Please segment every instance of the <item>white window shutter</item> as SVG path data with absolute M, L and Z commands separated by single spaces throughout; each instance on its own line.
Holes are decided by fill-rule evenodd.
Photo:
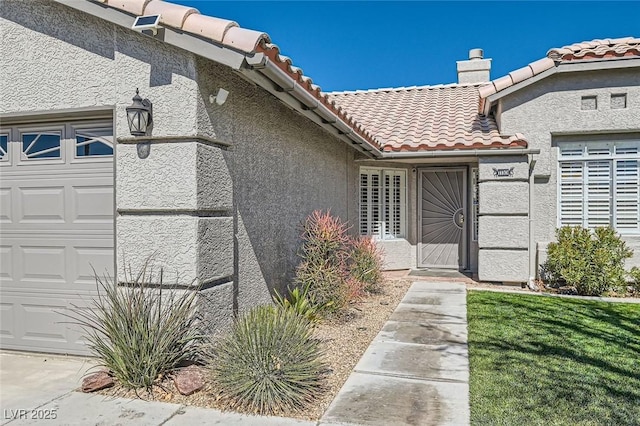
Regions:
M 615 227 L 622 232 L 626 231 L 635 232 L 640 232 L 640 183 L 639 160 L 616 160 L 615 183 Z
M 584 185 L 583 166 L 581 162 L 563 162 L 560 166 L 560 224 L 563 226 L 584 226 L 584 221 L 583 203 L 584 201 Z
M 591 228 L 607 226 L 611 225 L 611 196 L 612 179 L 611 168 L 611 161 L 607 160 L 590 161 L 586 163 L 586 195 L 587 227 Z

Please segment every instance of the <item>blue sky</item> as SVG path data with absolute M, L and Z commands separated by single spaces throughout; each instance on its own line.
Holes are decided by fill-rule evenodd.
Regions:
M 501 2 L 461 1 L 440 2 L 290 1 L 243 1 L 169 0 L 175 3 L 193 6 L 202 13 L 236 21 L 241 27 L 265 31 L 288 57 L 326 91 L 349 90 L 452 83 L 456 81 L 456 61 L 467 59 L 469 48 L 484 48 L 485 57 L 493 59 L 491 77 L 495 79 L 545 56 L 550 48 L 598 38 L 640 37 L 640 1 L 606 2 L 586 1 Z

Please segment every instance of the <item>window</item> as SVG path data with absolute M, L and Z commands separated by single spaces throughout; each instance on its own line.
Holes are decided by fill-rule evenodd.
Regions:
M 61 137 L 60 133 L 50 133 L 43 132 L 39 133 L 22 133 L 22 150 L 26 159 L 53 158 L 61 158 Z
M 112 130 L 109 128 L 100 129 L 99 127 L 95 129 L 90 129 L 76 130 L 75 137 L 76 157 L 101 156 L 109 156 L 113 155 Z
M 360 235 L 373 235 L 381 239 L 400 238 L 406 236 L 406 170 L 370 168 L 361 168 L 360 173 Z
M 559 225 L 581 226 L 591 228 L 610 225 L 622 234 L 640 234 L 640 142 L 636 141 L 627 142 L 559 143 L 559 198 L 558 217 Z
M 8 139 L 9 139 L 7 134 L 0 134 L 0 161 L 4 161 L 8 160 Z

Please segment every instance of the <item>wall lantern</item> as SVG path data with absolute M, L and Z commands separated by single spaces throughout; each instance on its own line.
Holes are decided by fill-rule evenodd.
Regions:
M 152 122 L 152 103 L 147 99 L 142 99 L 139 95 L 139 90 L 136 88 L 136 95 L 132 98 L 133 104 L 126 108 L 127 119 L 131 135 L 136 136 L 143 136 L 147 134 L 147 130 Z

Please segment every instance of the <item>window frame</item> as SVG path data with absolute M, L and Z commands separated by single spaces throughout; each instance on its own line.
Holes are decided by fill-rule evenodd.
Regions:
M 617 211 L 620 200 L 618 196 L 618 161 L 636 161 L 638 178 L 637 185 L 640 189 L 640 140 L 609 140 L 605 141 L 565 141 L 557 143 L 557 196 L 556 223 L 557 227 L 564 227 L 562 213 L 563 200 L 562 198 L 563 180 L 562 167 L 563 163 L 580 163 L 581 181 L 581 226 L 591 230 L 596 226 L 589 226 L 589 212 L 587 187 L 589 175 L 589 163 L 608 162 L 609 184 L 608 188 L 609 198 L 609 216 L 608 225 L 613 227 L 620 235 L 635 236 L 640 235 L 640 193 L 636 201 L 637 211 L 636 228 L 618 228 L 617 217 Z M 637 148 L 637 152 L 629 154 L 619 154 L 618 150 L 630 147 Z M 573 149 L 575 155 L 563 155 L 563 150 Z M 594 151 L 608 149 L 608 153 L 599 154 Z
M 408 226 L 408 176 L 407 169 L 403 168 L 398 168 L 367 166 L 360 166 L 358 176 L 358 234 L 364 236 L 372 236 L 374 239 L 383 241 L 405 239 L 407 238 Z M 400 185 L 399 202 L 400 209 L 399 218 L 399 224 L 400 232 L 396 234 L 385 232 L 381 235 L 380 230 L 374 231 L 376 226 L 368 223 L 367 228 L 371 232 L 364 234 L 362 232 L 362 176 L 364 172 L 370 176 L 377 173 L 379 177 L 380 187 L 380 191 L 378 207 L 380 218 L 384 218 L 385 206 L 385 177 L 387 172 L 392 176 L 401 175 Z M 387 231 L 389 227 L 387 225 L 384 230 Z M 379 219 L 380 223 L 386 222 Z M 371 201 L 368 201 L 369 205 L 372 205 Z

